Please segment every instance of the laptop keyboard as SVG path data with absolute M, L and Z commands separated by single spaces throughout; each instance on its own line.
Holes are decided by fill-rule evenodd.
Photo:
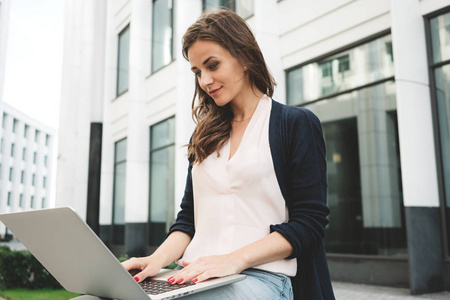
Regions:
M 154 281 L 150 280 L 146 280 L 140 283 L 139 283 L 144 290 L 147 294 L 156 295 L 166 292 L 180 289 L 193 285 L 193 283 L 175 284 L 169 284 L 168 282 Z

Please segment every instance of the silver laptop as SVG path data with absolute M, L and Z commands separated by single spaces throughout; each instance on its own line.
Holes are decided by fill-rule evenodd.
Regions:
M 71 292 L 108 298 L 127 300 L 170 299 L 181 297 L 193 293 L 202 291 L 245 279 L 245 275 L 238 274 L 221 278 L 211 279 L 202 283 L 186 285 L 180 288 L 168 284 L 167 279 L 178 271 L 170 270 L 163 270 L 156 276 L 146 281 L 153 281 L 165 287 L 172 287 L 173 289 L 161 293 L 153 291 L 147 293 L 141 285 L 136 282 L 130 274 L 88 226 L 70 207 L 57 208 L 4 214 L 0 214 L 0 219 L 8 228 L 55 278 L 65 289 Z

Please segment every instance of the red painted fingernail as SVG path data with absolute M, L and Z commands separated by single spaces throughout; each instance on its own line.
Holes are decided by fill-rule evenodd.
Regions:
M 169 284 L 170 283 L 172 283 L 176 280 L 173 278 L 174 277 L 168 279 Z
M 172 276 L 168 278 L 168 281 L 171 281 L 173 278 L 173 276 Z
M 195 278 L 192 280 L 192 283 L 196 283 L 198 280 L 199 279 Z
M 180 284 L 183 280 L 183 278 L 182 278 L 178 280 L 177 283 Z
M 136 275 L 134 278 L 137 283 L 139 280 L 139 279 Z

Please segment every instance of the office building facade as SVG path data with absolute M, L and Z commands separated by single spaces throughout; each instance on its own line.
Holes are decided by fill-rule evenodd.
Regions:
M 322 122 L 327 149 L 328 177 L 328 202 L 331 212 L 325 240 L 332 279 L 395 286 L 410 287 L 413 294 L 450 289 L 450 121 L 450 4 L 443 0 L 322 1 L 272 0 L 239 1 L 165 0 L 69 1 L 67 5 L 66 32 L 57 191 L 58 205 L 70 205 L 78 211 L 116 254 L 140 255 L 149 253 L 163 240 L 168 228 L 173 222 L 183 194 L 187 165 L 185 146 L 194 127 L 191 115 L 191 101 L 194 90 L 194 77 L 181 53 L 181 36 L 204 10 L 222 5 L 234 10 L 247 20 L 259 43 L 271 71 L 278 83 L 274 98 L 289 105 L 305 107 L 313 111 Z
M 47 126 L 29 117 L 6 103 L 4 102 L 2 116 L 2 129 L 0 135 L 0 213 L 17 212 L 51 207 L 50 203 L 51 191 L 54 139 L 55 131 Z M 0 222 L 0 236 L 11 236 L 11 233 Z

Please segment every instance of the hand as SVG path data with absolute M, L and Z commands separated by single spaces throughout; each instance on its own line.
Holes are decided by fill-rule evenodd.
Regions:
M 231 254 L 200 257 L 193 262 L 182 262 L 184 269 L 177 273 L 171 278 L 169 278 L 169 282 L 173 284 L 177 283 L 180 284 L 188 282 L 198 283 L 214 277 L 223 277 L 229 275 L 240 273 L 244 269 L 241 259 L 232 253 Z
M 122 263 L 123 267 L 128 271 L 133 270 L 137 270 L 142 271 L 134 275 L 134 279 L 138 282 L 140 282 L 148 277 L 151 277 L 157 274 L 163 266 L 161 266 L 157 259 L 152 256 L 137 258 L 134 257 Z

